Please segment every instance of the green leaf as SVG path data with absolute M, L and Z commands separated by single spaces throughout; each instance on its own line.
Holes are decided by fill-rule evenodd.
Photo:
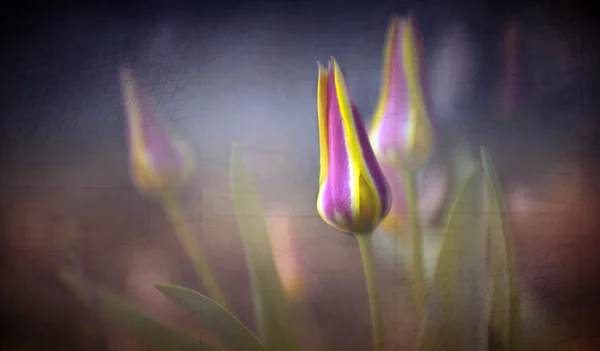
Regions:
M 514 245 L 512 234 L 503 213 L 509 213 L 501 192 L 496 170 L 486 150 L 482 147 L 481 154 L 484 174 L 485 204 L 489 227 L 490 249 L 489 259 L 490 263 L 491 290 L 490 313 L 490 331 L 496 336 L 495 340 L 499 345 L 501 350 L 519 350 L 521 346 L 521 299 L 516 264 Z
M 210 333 L 218 338 L 225 347 L 231 351 L 263 351 L 267 350 L 257 337 L 233 315 L 208 297 L 188 289 L 181 287 L 170 285 L 156 285 L 155 287 L 177 306 L 184 310 Z
M 435 271 L 426 317 L 420 337 L 420 351 L 445 350 L 450 351 L 485 350 L 487 345 L 487 326 L 485 301 L 487 268 L 486 259 L 487 238 L 485 228 L 485 217 L 481 212 L 481 172 L 478 166 L 473 171 L 452 207 L 446 226 Z
M 114 294 L 109 293 L 101 289 L 96 289 L 92 292 L 88 290 L 87 283 L 70 272 L 64 270 L 59 273 L 59 276 L 65 286 L 70 290 L 83 302 L 93 308 L 98 307 L 102 316 L 106 319 L 117 323 L 124 329 L 135 335 L 140 342 L 151 349 L 157 351 L 171 351 L 175 350 L 190 351 L 222 351 L 223 349 L 204 342 L 184 333 L 171 328 L 153 319 L 124 299 Z M 94 294 L 94 303 L 99 305 L 94 306 L 89 303 L 92 301 L 92 294 Z
M 466 140 L 466 135 L 463 131 L 457 137 L 455 142 L 452 147 L 451 158 L 451 169 L 450 176 L 451 180 L 450 184 L 450 188 L 448 192 L 448 198 L 451 201 L 457 199 L 466 183 L 470 178 L 475 170 L 478 166 L 476 158 L 474 158 L 468 143 Z M 444 217 L 446 223 L 447 223 L 450 212 L 449 210 Z
M 289 305 L 282 286 L 272 253 L 272 249 L 265 221 L 265 216 L 259 192 L 254 183 L 252 175 L 235 144 L 233 144 L 231 158 L 231 186 L 234 211 L 240 232 L 243 245 L 253 293 L 255 317 L 260 328 L 261 338 L 267 348 L 274 351 L 284 350 L 294 351 L 299 349 L 298 337 L 294 329 Z
M 430 282 L 433 280 L 436 266 L 436 262 L 437 262 L 443 237 L 442 232 L 444 231 L 440 228 L 428 228 L 422 230 L 423 239 L 423 243 L 425 271 L 427 281 Z M 412 246 L 411 244 L 409 250 L 412 256 Z M 412 262 L 409 263 L 412 265 Z
M 376 231 L 373 236 L 374 251 L 382 253 L 378 259 L 385 261 L 385 265 L 393 266 L 397 264 L 396 259 L 400 260 L 402 266 L 407 272 L 412 272 L 413 261 L 412 254 L 413 250 L 409 235 L 399 235 L 395 237 L 385 234 L 380 231 Z M 428 284 L 433 278 L 433 274 L 443 236 L 442 237 L 443 228 L 433 227 L 422 229 L 423 245 L 423 250 L 426 278 Z M 400 245 L 397 245 L 396 240 L 401 240 L 404 242 Z

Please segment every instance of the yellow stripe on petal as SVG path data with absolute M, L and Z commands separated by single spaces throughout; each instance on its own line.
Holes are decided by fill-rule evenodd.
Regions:
M 120 74 L 124 103 L 127 117 L 128 133 L 128 137 L 130 144 L 130 156 L 132 164 L 132 169 L 134 181 L 141 187 L 147 187 L 152 181 L 152 175 L 147 171 L 148 167 L 142 128 L 141 110 L 139 105 L 136 86 L 132 73 L 129 69 L 120 69 Z
M 379 126 L 382 122 L 388 99 L 391 77 L 393 53 L 394 41 L 397 40 L 397 33 L 403 21 L 398 17 L 394 17 L 388 27 L 386 37 L 386 43 L 384 53 L 384 59 L 382 77 L 383 81 L 378 102 L 375 111 L 373 118 L 371 132 L 376 133 Z
M 421 64 L 418 49 L 419 43 L 416 42 L 416 34 L 412 25 L 413 18 L 404 23 L 403 40 L 403 60 L 405 64 L 405 69 L 408 86 L 410 106 L 415 109 L 425 111 L 423 95 L 421 84 L 422 84 L 420 75 L 421 69 Z
M 351 103 L 348 94 L 344 77 L 339 66 L 333 58 L 331 61 L 334 66 L 334 72 L 336 92 L 340 111 L 342 117 L 349 160 L 351 202 L 352 204 L 353 219 L 356 221 L 361 221 L 361 213 L 365 214 L 364 210 L 365 206 L 373 206 L 372 211 L 378 215 L 381 213 L 381 204 L 376 187 L 364 160 L 357 132 Z M 370 219 L 371 222 L 376 216 Z M 371 195 L 365 195 L 369 193 L 370 191 Z
M 141 127 L 141 115 L 136 94 L 136 89 L 131 72 L 127 69 L 122 69 L 120 72 L 124 103 L 126 111 L 129 130 L 129 137 L 133 148 L 134 154 L 143 151 L 143 135 Z
M 376 190 L 372 180 L 369 178 L 368 174 L 362 173 L 359 177 L 359 198 L 360 200 L 357 215 L 357 227 L 362 228 L 361 232 L 365 230 L 372 230 L 374 222 L 380 220 L 381 214 L 381 202 L 379 198 L 379 194 Z
M 328 117 L 327 119 L 328 109 L 328 70 L 320 64 L 318 64 L 319 73 L 317 91 L 318 121 L 320 149 L 320 170 L 319 183 L 321 186 L 327 177 L 328 171 L 328 161 L 329 157 L 328 154 L 329 150 L 328 141 Z
M 405 69 L 409 95 L 409 99 L 410 113 L 408 123 L 406 151 L 407 154 L 420 153 L 423 158 L 428 158 L 432 151 L 432 147 L 431 142 L 433 138 L 428 114 L 424 99 L 421 77 L 422 64 L 419 50 L 420 44 L 417 37 L 413 23 L 414 19 L 412 17 L 404 23 L 403 40 L 403 58 Z

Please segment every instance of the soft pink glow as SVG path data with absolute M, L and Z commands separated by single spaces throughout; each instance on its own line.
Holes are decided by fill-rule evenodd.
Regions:
M 295 252 L 294 239 L 294 234 L 290 224 L 290 212 L 282 205 L 272 205 L 267 211 L 267 225 L 268 229 L 275 261 L 284 290 L 288 296 L 293 297 L 297 295 L 300 291 L 299 286 L 298 267 L 297 256 Z

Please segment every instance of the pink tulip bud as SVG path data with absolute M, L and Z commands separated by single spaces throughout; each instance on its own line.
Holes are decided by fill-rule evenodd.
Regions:
M 183 185 L 190 177 L 195 169 L 191 150 L 185 141 L 178 137 L 158 120 L 156 113 L 148 98 L 135 81 L 132 72 L 128 69 L 121 69 L 120 74 L 121 86 L 126 114 L 130 165 L 130 171 L 133 183 L 143 193 L 157 195 Z
M 383 83 L 380 94 L 379 102 L 374 115 L 370 138 L 376 155 L 380 162 L 386 162 L 397 168 L 405 170 L 417 170 L 423 167 L 430 158 L 433 151 L 433 133 L 428 114 L 427 92 L 425 88 L 423 52 L 421 39 L 416 20 L 411 16 L 405 20 L 394 18 L 388 31 L 383 74 Z

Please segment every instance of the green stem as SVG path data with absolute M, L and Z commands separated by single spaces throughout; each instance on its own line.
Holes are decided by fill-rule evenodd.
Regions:
M 406 191 L 409 213 L 410 230 L 412 235 L 413 259 L 413 289 L 417 312 L 420 319 L 423 318 L 426 307 L 427 296 L 423 252 L 423 244 L 418 203 L 417 172 L 406 171 L 404 179 L 406 187 Z
M 200 244 L 194 236 L 182 214 L 181 207 L 174 194 L 170 193 L 162 197 L 162 205 L 174 228 L 177 237 L 182 247 L 190 260 L 195 271 L 198 277 L 207 291 L 209 296 L 225 309 L 229 311 L 231 310 L 230 304 L 226 299 L 216 279 L 210 269 L 204 253 Z
M 383 324 L 379 298 L 379 291 L 372 243 L 372 235 L 358 234 L 356 236 L 359 246 L 362 258 L 370 305 L 374 350 L 378 351 L 382 349 L 383 339 L 384 339 L 382 325 Z

